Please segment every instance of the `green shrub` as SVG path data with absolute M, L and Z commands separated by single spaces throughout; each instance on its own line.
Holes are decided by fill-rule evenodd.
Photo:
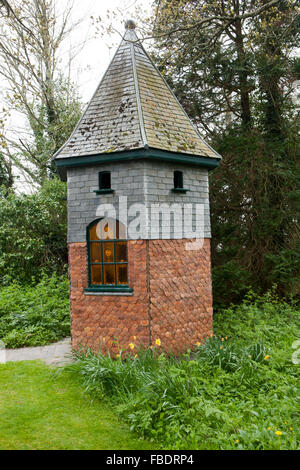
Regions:
M 60 274 L 66 273 L 67 259 L 67 245 L 66 240 L 67 222 L 66 185 L 56 178 L 46 182 L 38 191 L 31 195 L 10 193 L 6 198 L 0 196 L 0 284 L 8 284 L 14 281 L 28 283 L 32 277 L 39 279 L 42 271 L 50 275 L 55 271 Z
M 299 427 L 296 406 L 298 370 L 291 360 L 292 351 L 291 345 L 298 335 L 299 309 L 296 305 L 278 301 L 271 293 L 261 298 L 250 296 L 239 306 L 218 312 L 215 321 L 215 330 L 218 335 L 209 339 L 201 346 L 179 358 L 166 356 L 159 348 L 135 351 L 132 356 L 117 359 L 83 350 L 75 353 L 75 361 L 68 369 L 81 377 L 87 392 L 100 399 L 107 398 L 115 407 L 119 414 L 129 422 L 132 430 L 159 442 L 167 449 L 296 449 L 299 444 Z
M 2 338 L 7 348 L 20 348 L 26 346 L 39 346 L 48 344 L 57 341 L 59 338 L 56 333 L 48 329 L 37 326 L 31 326 L 24 328 L 24 330 L 13 329 Z
M 57 276 L 53 274 L 51 277 L 44 275 L 38 284 L 26 286 L 16 283 L 0 288 L 0 338 L 8 348 L 17 348 L 25 346 L 35 346 L 48 344 L 64 338 L 70 335 L 69 300 L 68 280 L 63 276 Z

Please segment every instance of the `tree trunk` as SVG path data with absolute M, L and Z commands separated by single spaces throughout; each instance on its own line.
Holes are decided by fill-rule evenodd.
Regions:
M 251 117 L 250 104 L 249 93 L 248 74 L 246 68 L 246 57 L 243 40 L 242 25 L 241 20 L 237 19 L 235 22 L 236 42 L 237 53 L 238 57 L 238 61 L 240 69 L 239 73 L 240 91 L 241 117 L 243 125 L 247 126 L 251 126 Z M 236 2 L 236 14 L 239 15 L 239 2 Z

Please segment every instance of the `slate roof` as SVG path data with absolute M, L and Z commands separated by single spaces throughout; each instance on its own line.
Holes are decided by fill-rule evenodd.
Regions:
M 69 139 L 54 156 L 55 159 L 84 156 L 146 148 L 151 148 L 206 157 L 221 158 L 209 145 L 205 143 L 159 72 L 140 43 L 134 29 L 136 25 L 129 20 L 126 24 L 126 31 L 122 41 L 105 74 L 81 118 Z

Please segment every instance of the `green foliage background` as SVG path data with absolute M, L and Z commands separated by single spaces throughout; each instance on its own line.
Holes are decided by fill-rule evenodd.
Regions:
M 240 301 L 250 287 L 259 292 L 264 292 L 276 283 L 280 296 L 291 294 L 300 295 L 300 235 L 299 218 L 300 212 L 299 107 L 293 97 L 293 84 L 299 77 L 299 60 L 297 52 L 299 41 L 299 6 L 293 0 L 279 0 L 270 7 L 266 7 L 270 2 L 263 0 L 157 0 L 153 24 L 155 40 L 153 56 L 163 74 L 189 115 L 214 148 L 222 155 L 223 160 L 219 168 L 210 173 L 210 201 L 212 224 L 212 250 L 214 302 L 218 306 Z
M 43 272 L 50 274 L 54 272 L 61 274 L 66 272 L 67 260 L 66 234 L 67 224 L 66 185 L 56 178 L 45 182 L 38 191 L 31 195 L 23 194 L 19 195 L 12 192 L 6 197 L 0 195 L 0 284 L 6 284 L 17 280 L 26 284 L 39 280 Z
M 239 302 L 250 288 L 262 294 L 276 284 L 278 294 L 283 297 L 290 294 L 300 296 L 300 205 L 299 110 L 292 98 L 292 85 L 299 77 L 299 61 L 296 56 L 299 30 L 299 17 L 296 1 L 280 0 L 273 6 L 264 10 L 266 0 L 162 0 L 154 2 L 156 20 L 150 25 L 154 32 L 154 59 L 166 79 L 197 126 L 223 158 L 219 168 L 210 173 L 210 199 L 212 230 L 212 254 L 214 301 L 216 307 L 227 306 L 232 302 Z M 56 179 L 51 157 L 72 132 L 82 108 L 75 86 L 59 73 L 54 80 L 47 79 L 44 85 L 49 95 L 48 99 L 34 102 L 33 112 L 28 117 L 32 135 L 31 144 L 21 151 L 19 163 L 24 160 L 32 177 L 41 187 L 34 195 L 18 195 L 13 192 L 6 160 L 0 155 L 0 183 L 3 187 L 0 197 L 0 284 L 16 279 L 26 283 L 39 278 L 41 272 L 64 273 L 67 263 L 65 186 Z M 217 23 L 210 18 L 219 17 Z
M 59 276 L 52 274 L 51 278 L 45 275 L 34 285 L 26 285 L 17 283 L 16 281 L 5 287 L 0 287 L 0 340 L 3 341 L 7 348 L 18 348 L 26 346 L 38 346 L 47 344 L 58 341 L 70 335 L 70 317 L 68 288 L 68 279 L 64 276 Z

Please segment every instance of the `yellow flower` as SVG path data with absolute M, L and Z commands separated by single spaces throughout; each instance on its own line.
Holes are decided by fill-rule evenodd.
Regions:
M 285 422 L 284 420 L 284 424 L 287 424 L 286 420 Z
M 223 348 L 223 346 L 220 346 L 220 350 L 224 349 Z
M 234 441 L 237 443 L 239 443 L 239 440 L 237 439 Z
M 150 347 L 151 351 L 153 349 L 153 345 L 151 345 Z
M 268 360 L 270 356 L 268 355 L 267 354 L 264 358 L 264 360 Z
M 116 358 L 120 358 L 120 354 L 116 354 Z
M 278 430 L 274 433 L 278 436 L 281 436 L 282 434 L 282 432 Z
M 196 345 L 199 346 L 202 344 L 200 342 L 196 342 Z
M 134 358 L 137 358 L 138 356 L 139 355 L 135 354 Z
M 134 349 L 135 345 L 132 343 L 130 343 L 129 346 L 131 349 Z
M 292 431 L 293 429 L 293 427 L 288 428 Z
M 226 336 L 225 339 L 226 340 L 229 338 Z
M 136 340 L 136 336 L 133 336 L 133 339 Z
M 224 338 L 221 338 L 222 343 L 224 340 Z
M 160 347 L 161 343 L 160 339 L 156 339 L 155 343 L 158 347 L 159 345 Z
M 266 429 L 271 430 L 271 427 L 270 426 Z
M 211 332 L 210 337 L 213 337 L 215 335 L 212 333 Z

